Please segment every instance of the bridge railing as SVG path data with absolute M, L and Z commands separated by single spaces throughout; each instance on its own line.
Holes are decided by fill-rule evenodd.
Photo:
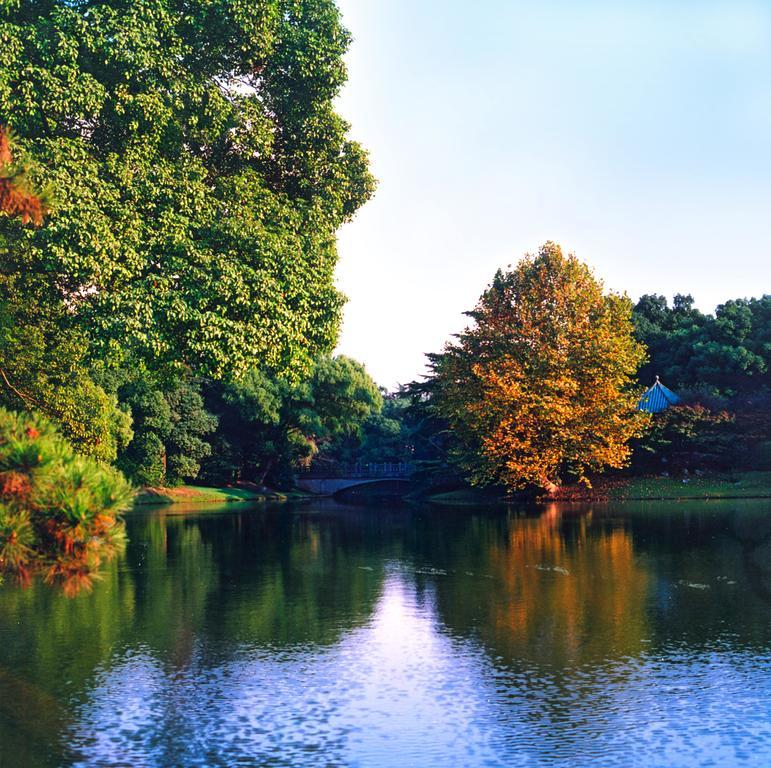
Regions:
M 356 463 L 313 465 L 307 468 L 301 468 L 297 470 L 297 478 L 331 478 L 394 479 L 411 477 L 415 469 L 413 463 L 376 462 L 378 463 Z

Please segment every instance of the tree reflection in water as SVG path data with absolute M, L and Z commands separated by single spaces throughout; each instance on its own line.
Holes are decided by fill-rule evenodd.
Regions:
M 602 758 L 609 765 L 672 763 L 671 754 L 697 755 L 703 744 L 730 763 L 753 747 L 757 756 L 769 727 L 771 615 L 763 593 L 766 508 L 717 506 L 695 510 L 665 505 L 571 510 L 359 510 L 317 504 L 313 507 L 141 512 L 128 516 L 130 545 L 91 593 L 71 600 L 39 583 L 28 590 L 0 588 L 0 766 L 229 765 L 258 760 L 279 765 L 513 765 L 544 761 L 559 764 Z

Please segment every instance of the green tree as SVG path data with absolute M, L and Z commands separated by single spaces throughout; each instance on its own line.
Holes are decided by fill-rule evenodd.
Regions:
M 10 296 L 0 304 L 0 404 L 9 408 L 39 411 L 59 424 L 63 434 L 81 452 L 107 462 L 114 461 L 119 452 L 132 438 L 131 415 L 119 406 L 117 399 L 94 382 L 87 357 L 88 351 L 85 339 L 75 331 L 61 329 L 34 304 L 19 307 Z
M 177 377 L 165 382 L 155 382 L 151 374 L 144 373 L 133 377 L 118 388 L 120 399 L 131 411 L 134 421 L 134 438 L 118 458 L 118 465 L 136 484 L 153 486 L 172 485 L 196 478 L 200 470 L 200 461 L 211 453 L 211 447 L 205 438 L 217 427 L 217 419 L 205 410 L 199 384 L 188 377 Z
M 166 475 L 166 450 L 165 441 L 172 430 L 172 418 L 171 409 L 162 391 L 154 386 L 145 377 L 136 381 L 129 382 L 121 388 L 121 400 L 132 412 L 134 435 L 132 440 L 118 458 L 117 465 L 131 480 L 139 485 L 160 486 L 165 485 Z
M 714 394 L 734 395 L 768 387 L 771 381 L 771 295 L 759 298 L 730 300 L 718 306 L 714 314 L 703 314 L 693 307 L 693 299 L 689 296 L 675 295 L 672 308 L 663 296 L 643 295 L 633 310 L 636 335 L 649 349 L 650 360 L 640 371 L 641 380 L 648 382 L 657 374 L 670 386 L 677 388 L 702 388 Z
M 290 484 L 293 469 L 301 462 L 309 462 L 324 444 L 357 433 L 368 417 L 382 408 L 382 395 L 361 364 L 344 356 L 324 357 L 317 360 L 309 377 L 297 383 L 255 369 L 240 380 L 214 388 L 210 396 L 210 409 L 219 416 L 219 426 L 213 442 L 213 457 L 204 465 L 204 476 L 211 481 L 245 480 L 262 484 L 268 479 L 280 485 Z
M 728 469 L 733 468 L 742 448 L 734 433 L 734 417 L 725 410 L 714 411 L 699 403 L 675 405 L 654 416 L 650 428 L 636 446 L 634 464 L 643 469 L 677 471 L 709 468 Z
M 171 411 L 171 429 L 166 442 L 166 479 L 168 484 L 176 484 L 197 478 L 201 467 L 201 461 L 211 454 L 211 445 L 206 439 L 217 427 L 217 418 L 206 410 L 198 385 L 190 380 L 179 382 L 164 395 Z
M 343 299 L 332 284 L 336 255 L 335 232 L 373 192 L 365 151 L 347 136 L 348 126 L 334 111 L 333 102 L 346 76 L 343 57 L 349 42 L 333 0 L 220 0 L 187 3 L 165 0 L 87 2 L 9 0 L 0 3 L 0 120 L 9 120 L 39 173 L 57 189 L 56 213 L 44 228 L 31 229 L 9 219 L 0 219 L 0 281 L 12 281 L 22 296 L 37 296 L 44 306 L 64 305 L 56 320 L 87 335 L 92 357 L 134 355 L 153 363 L 184 364 L 197 373 L 217 377 L 242 373 L 258 360 L 267 369 L 286 372 L 308 370 L 314 357 L 334 347 Z
M 433 356 L 434 408 L 446 420 L 458 440 L 457 459 L 475 484 L 500 483 L 512 488 L 533 485 L 552 490 L 567 471 L 588 483 L 588 473 L 602 468 L 623 466 L 630 458 L 629 439 L 640 434 L 646 417 L 635 409 L 639 395 L 634 386 L 635 374 L 646 353 L 632 335 L 632 305 L 627 297 L 605 292 L 588 267 L 571 255 L 565 256 L 557 245 L 547 242 L 536 255 L 526 255 L 512 272 L 498 272 L 470 315 L 473 322 L 442 354 Z
M 381 389 L 383 404 L 382 410 L 374 412 L 363 421 L 359 429 L 348 432 L 336 439 L 330 440 L 324 447 L 318 459 L 347 463 L 360 463 L 364 464 L 388 462 L 397 463 L 411 461 L 414 457 L 414 448 L 412 442 L 412 425 L 410 417 L 411 399 L 405 391 L 401 389 L 391 393 Z
M 25 291 L 18 285 L 24 279 L 15 274 L 0 272 L 0 405 L 17 408 L 38 410 L 57 421 L 65 434 L 80 451 L 106 461 L 114 460 L 119 449 L 131 439 L 130 416 L 117 407 L 117 401 L 93 382 L 86 363 L 87 343 L 77 331 L 61 328 L 58 322 L 67 312 L 61 303 L 48 306 L 38 292 Z M 29 223 L 40 225 L 48 209 L 48 195 L 39 193 L 29 180 L 33 169 L 27 159 L 19 156 L 8 132 L 0 126 L 0 214 L 23 225 Z M 0 233 L 0 252 L 3 246 L 3 237 Z

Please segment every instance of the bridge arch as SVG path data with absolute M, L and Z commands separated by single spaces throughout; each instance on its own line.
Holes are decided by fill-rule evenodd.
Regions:
M 379 464 L 335 465 L 308 469 L 297 474 L 296 483 L 298 488 L 307 492 L 323 495 L 330 496 L 348 489 L 392 481 L 408 482 L 414 471 L 412 464 L 396 463 L 377 463 Z

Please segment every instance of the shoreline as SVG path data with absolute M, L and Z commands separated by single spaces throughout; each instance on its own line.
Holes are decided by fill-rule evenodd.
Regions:
M 160 506 L 174 504 L 219 503 L 261 502 L 280 502 L 311 499 L 317 497 L 307 493 L 296 491 L 281 492 L 241 487 L 210 487 L 186 485 L 168 488 L 158 487 L 142 487 L 133 500 L 133 506 Z
M 683 477 L 646 476 L 623 478 L 597 478 L 592 488 L 575 485 L 564 486 L 555 494 L 538 496 L 538 501 L 549 503 L 644 501 L 691 501 L 771 499 L 771 471 L 751 471 L 738 473 L 731 476 L 718 474 Z M 457 490 L 429 495 L 424 500 L 430 503 L 458 506 L 516 503 L 526 501 L 529 497 L 507 494 L 501 490 L 495 492 L 488 489 L 465 488 Z
M 725 475 L 708 475 L 680 477 L 647 476 L 623 478 L 597 478 L 592 488 L 575 485 L 562 486 L 557 494 L 538 496 L 537 501 L 541 503 L 554 503 L 634 501 L 690 501 L 771 499 L 771 471 L 752 471 Z M 305 501 L 330 497 L 297 490 L 283 492 L 246 486 L 214 487 L 185 485 L 171 488 L 145 487 L 140 489 L 133 501 L 133 506 L 161 506 L 173 504 L 266 502 Z M 442 505 L 461 506 L 498 505 L 534 501 L 532 494 L 510 495 L 502 489 L 480 488 L 462 488 L 420 497 L 406 497 L 407 501 Z

